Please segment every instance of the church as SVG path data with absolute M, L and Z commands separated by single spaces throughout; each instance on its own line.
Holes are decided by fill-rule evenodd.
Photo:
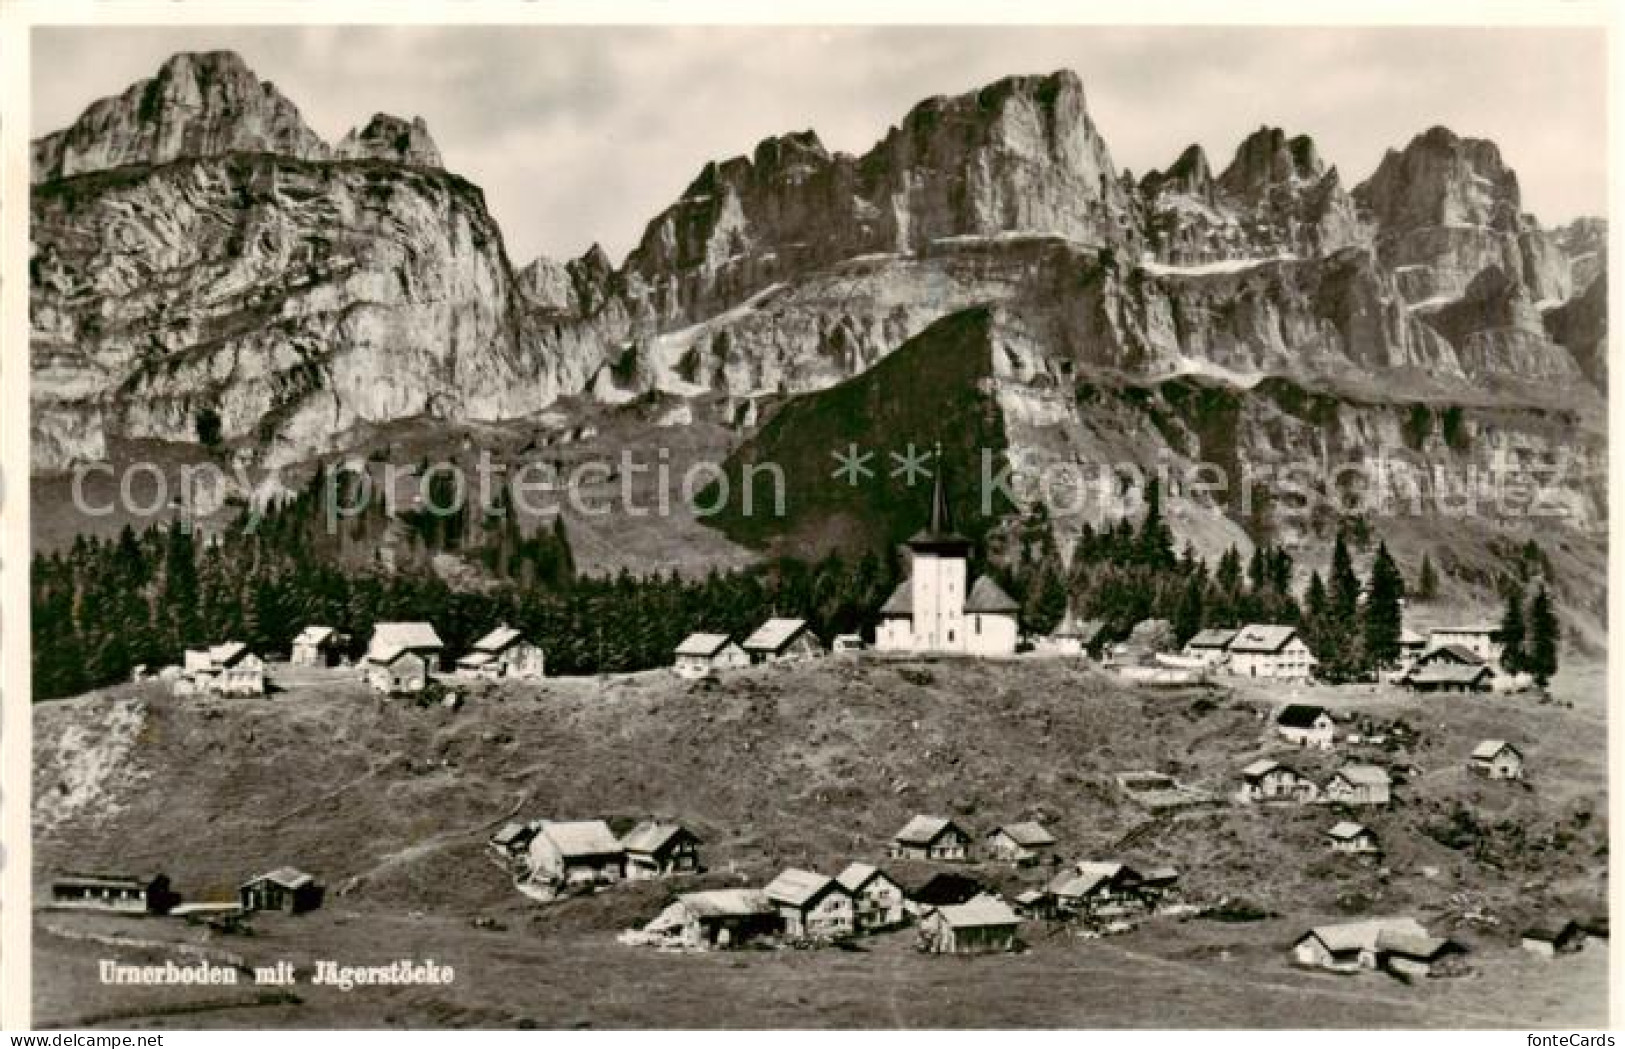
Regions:
M 968 562 L 972 542 L 953 531 L 939 467 L 935 480 L 929 526 L 908 540 L 912 572 L 882 607 L 876 634 L 876 650 L 881 651 L 1005 656 L 1015 654 L 1018 636 L 1018 604 L 989 577 L 981 575 L 967 590 Z

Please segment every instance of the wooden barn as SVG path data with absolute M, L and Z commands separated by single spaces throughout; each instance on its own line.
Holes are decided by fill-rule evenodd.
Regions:
M 602 884 L 617 882 L 625 877 L 625 851 L 606 823 L 600 820 L 570 821 L 544 821 L 540 821 L 528 848 L 531 880 L 559 885 Z
M 1054 898 L 1058 911 L 1070 914 L 1094 914 L 1141 909 L 1146 903 L 1143 887 L 1144 877 L 1135 869 L 1125 864 L 1114 862 L 1080 861 L 1050 881 L 1045 890 Z
M 1053 855 L 1056 843 L 1054 837 L 1041 825 L 1035 821 L 1025 821 L 1001 826 L 988 833 L 986 840 L 987 853 L 994 859 L 1025 865 L 1035 864 Z
M 766 897 L 777 909 L 786 936 L 797 939 L 826 940 L 847 936 L 856 931 L 854 899 L 837 880 L 813 871 L 791 868 L 781 873 L 764 890 Z
M 1392 779 L 1386 769 L 1371 764 L 1349 764 L 1337 770 L 1328 782 L 1323 792 L 1325 799 L 1333 803 L 1351 806 L 1385 806 L 1390 803 Z
M 1374 832 L 1361 824 L 1350 821 L 1342 821 L 1325 831 L 1331 849 L 1336 852 L 1351 854 L 1375 854 L 1380 851 L 1377 838 Z
M 167 914 L 180 900 L 172 890 L 170 879 L 162 873 L 133 875 L 90 873 L 64 873 L 52 881 L 52 904 L 57 907 L 96 910 L 107 910 L 138 914 Z
M 1385 917 L 1311 928 L 1293 944 L 1293 955 L 1298 964 L 1338 971 L 1374 970 L 1380 967 L 1379 938 L 1385 934 L 1426 939 L 1430 935 L 1418 921 L 1408 917 Z
M 724 634 L 708 633 L 692 633 L 676 648 L 673 669 L 678 676 L 688 679 L 697 679 L 712 673 L 750 665 L 750 658 L 741 647 Z
M 965 903 L 931 908 L 920 917 L 919 948 L 930 953 L 955 954 L 974 954 L 1006 952 L 1016 948 L 1020 917 L 997 896 L 983 895 Z
M 770 618 L 746 639 L 741 647 L 747 654 L 752 664 L 799 660 L 817 657 L 823 655 L 823 647 L 804 620 L 791 618 Z
M 1306 802 L 1313 801 L 1319 792 L 1314 783 L 1295 769 L 1272 759 L 1260 759 L 1243 768 L 1241 772 L 1242 785 L 1239 797 L 1243 802 L 1270 802 L 1277 801 Z
M 970 857 L 971 836 L 949 818 L 916 814 L 894 837 L 890 849 L 892 858 L 963 862 Z
M 1524 756 L 1518 748 L 1503 740 L 1485 740 L 1477 745 L 1470 756 L 1468 767 L 1471 772 L 1492 780 L 1522 780 L 1524 769 Z
M 432 625 L 425 622 L 393 622 L 377 624 L 370 641 L 365 660 L 365 674 L 370 687 L 386 694 L 400 694 L 421 692 L 427 689 L 432 674 L 438 671 L 444 646 Z
M 319 908 L 324 898 L 324 888 L 309 874 L 287 866 L 258 876 L 243 883 L 239 888 L 239 898 L 243 911 L 282 911 L 292 914 L 302 913 Z
M 319 625 L 306 626 L 292 641 L 290 661 L 294 666 L 319 667 L 332 667 L 340 664 L 343 654 L 342 650 L 346 639 L 335 628 Z
M 672 944 L 694 948 L 712 948 L 724 949 L 741 946 L 762 938 L 776 935 L 782 928 L 778 910 L 762 890 L 733 888 L 682 894 L 643 930 Z
M 861 863 L 851 863 L 835 879 L 854 901 L 854 926 L 859 933 L 892 927 L 903 923 L 907 919 L 906 894 L 903 888 L 882 870 L 872 865 Z
M 702 840 L 685 826 L 672 822 L 650 820 L 639 823 L 620 840 L 626 856 L 626 876 L 628 880 L 643 880 L 678 874 L 698 873 L 701 869 L 699 848 Z
M 1480 663 L 1470 664 L 1459 664 L 1451 662 L 1437 662 L 1430 665 L 1415 667 L 1401 677 L 1400 684 L 1408 689 L 1421 693 L 1479 693 L 1491 691 L 1495 674 L 1488 665 Z

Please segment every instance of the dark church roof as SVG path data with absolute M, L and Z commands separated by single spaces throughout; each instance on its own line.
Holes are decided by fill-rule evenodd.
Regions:
M 933 460 L 936 465 L 933 483 L 933 491 L 930 524 L 908 540 L 908 546 L 917 551 L 966 554 L 972 544 L 968 539 L 954 531 L 943 483 L 943 470 L 939 445 Z

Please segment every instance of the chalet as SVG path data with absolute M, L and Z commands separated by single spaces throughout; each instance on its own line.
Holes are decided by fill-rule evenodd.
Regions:
M 1319 792 L 1314 783 L 1295 769 L 1270 759 L 1259 759 L 1241 770 L 1242 786 L 1239 799 L 1245 802 L 1261 802 L 1282 801 L 1305 802 L 1313 801 Z
M 545 675 L 545 656 L 541 648 L 527 641 L 517 629 L 502 625 L 475 642 L 471 651 L 457 661 L 456 669 L 459 675 L 494 679 L 511 678 L 539 678 Z
M 1523 778 L 1524 758 L 1519 749 L 1503 740 L 1485 740 L 1477 745 L 1472 752 L 1468 764 L 1468 770 L 1492 780 L 1517 780 Z
M 1313 673 L 1317 661 L 1295 628 L 1286 625 L 1251 624 L 1239 630 L 1228 646 L 1229 659 L 1228 669 L 1231 674 L 1245 677 L 1306 681 Z
M 1289 704 L 1280 711 L 1275 720 L 1277 733 L 1284 739 L 1305 747 L 1313 746 L 1325 750 L 1332 748 L 1335 737 L 1335 721 L 1325 709 L 1319 706 L 1303 704 Z
M 677 874 L 698 873 L 701 869 L 699 850 L 701 839 L 691 831 L 677 823 L 652 820 L 639 823 L 620 840 L 626 856 L 626 877 L 630 880 L 641 880 Z
M 971 954 L 1005 952 L 1015 949 L 1020 917 L 996 896 L 982 895 L 962 904 L 934 907 L 922 914 L 920 921 L 919 946 L 924 952 L 949 954 Z
M 811 871 L 793 868 L 783 872 L 763 890 L 768 900 L 776 907 L 786 935 L 792 938 L 822 940 L 838 938 L 852 934 L 855 930 L 855 900 L 836 879 Z
M 1348 972 L 1360 969 L 1378 969 L 1381 961 L 1377 940 L 1385 933 L 1427 938 L 1427 930 L 1413 918 L 1370 918 L 1360 921 L 1312 928 L 1293 944 L 1294 959 L 1302 965 Z
M 822 646 L 804 619 L 770 618 L 744 641 L 742 647 L 752 664 L 800 660 L 816 657 L 823 654 Z
M 1185 656 L 1201 660 L 1210 666 L 1217 667 L 1222 666 L 1229 658 L 1229 646 L 1239 632 L 1229 628 L 1208 628 L 1200 631 L 1187 642 L 1182 651 Z
M 530 844 L 539 829 L 539 822 L 508 822 L 493 835 L 488 843 L 494 854 L 506 865 L 518 864 L 527 860 Z
M 917 814 L 894 837 L 889 853 L 893 858 L 947 861 L 963 861 L 968 859 L 971 841 L 970 835 L 950 819 Z
M 1336 852 L 1352 854 L 1374 854 L 1380 851 L 1375 833 L 1363 825 L 1350 821 L 1343 821 L 1336 824 L 1325 832 L 1331 849 Z
M 1429 633 L 1427 645 L 1431 649 L 1447 646 L 1457 646 L 1473 654 L 1480 662 L 1495 663 L 1500 660 L 1502 652 L 1502 635 L 1499 626 L 1494 624 L 1481 623 L 1455 626 L 1436 627 Z
M 162 874 L 122 875 L 116 874 L 64 873 L 52 882 L 52 902 L 55 907 L 94 910 L 106 910 L 137 914 L 167 914 L 180 899 L 171 889 L 170 879 Z
M 854 927 L 859 933 L 892 927 L 904 923 L 907 915 L 905 892 L 901 885 L 876 866 L 860 863 L 851 863 L 835 879 L 854 901 Z
M 676 649 L 673 669 L 678 676 L 688 679 L 697 679 L 714 672 L 748 666 L 751 659 L 741 647 L 724 634 L 706 633 L 695 633 L 689 635 Z
M 285 911 L 291 914 L 298 914 L 319 908 L 324 898 L 324 888 L 309 874 L 287 866 L 258 876 L 243 883 L 238 889 L 241 908 L 244 912 L 261 911 Z
M 1328 782 L 1323 792 L 1326 799 L 1333 803 L 1354 806 L 1386 806 L 1391 800 L 1391 778 L 1387 770 L 1371 764 L 1349 764 L 1337 770 Z
M 1585 933 L 1576 922 L 1570 920 L 1529 928 L 1522 933 L 1521 945 L 1524 950 L 1545 957 L 1552 957 L 1559 954 L 1574 953 L 1583 949 Z
M 1139 872 L 1121 863 L 1081 861 L 1049 882 L 1045 890 L 1054 898 L 1058 911 L 1075 914 L 1094 914 L 1103 912 L 1137 908 L 1145 904 L 1142 892 L 1143 879 Z
M 1406 977 L 1421 977 L 1443 975 L 1460 965 L 1460 958 L 1467 952 L 1464 946 L 1452 940 L 1395 928 L 1379 930 L 1375 943 L 1376 962 L 1380 969 Z
M 781 926 L 778 910 L 761 890 L 732 888 L 682 894 L 643 930 L 674 944 L 694 948 L 714 947 L 723 949 L 740 946 L 751 941 L 776 934 Z
M 988 890 L 977 878 L 954 872 L 937 872 L 921 880 L 902 883 L 906 896 L 905 908 L 909 913 L 917 915 L 932 907 L 965 903 Z
M 1056 842 L 1054 838 L 1045 828 L 1034 820 L 1004 825 L 987 834 L 987 851 L 994 859 L 1026 865 L 1033 864 L 1052 854 Z
M 427 689 L 431 674 L 438 671 L 444 645 L 431 624 L 424 622 L 387 622 L 377 624 L 369 644 L 364 663 L 366 679 L 372 688 L 386 694 L 415 693 Z
M 540 821 L 529 846 L 530 879 L 560 885 L 613 883 L 625 877 L 625 853 L 619 841 L 602 820 L 572 821 Z
M 212 694 L 229 696 L 262 695 L 265 691 L 265 664 L 241 642 L 229 642 L 205 649 L 185 651 L 184 672 L 176 684 L 177 694 Z
M 1160 867 L 1148 870 L 1142 875 L 1138 889 L 1138 893 L 1147 907 L 1155 908 L 1179 892 L 1180 872 L 1172 867 Z
M 1495 680 L 1494 673 L 1488 665 L 1482 664 L 1464 665 L 1446 662 L 1437 662 L 1431 665 L 1414 667 L 1400 678 L 1400 685 L 1419 693 L 1467 693 L 1491 691 Z
M 327 667 L 337 666 L 341 661 L 343 645 L 346 639 L 334 627 L 311 625 L 305 627 L 291 642 L 291 663 L 296 666 Z
M 1086 655 L 1096 642 L 1104 626 L 1101 620 L 1078 620 L 1069 606 L 1059 623 L 1048 635 L 1038 640 L 1035 646 L 1037 651 L 1053 655 L 1072 656 Z

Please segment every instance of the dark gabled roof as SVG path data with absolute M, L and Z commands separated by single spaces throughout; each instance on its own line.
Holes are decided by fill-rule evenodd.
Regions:
M 910 899 L 917 903 L 936 906 L 963 903 L 984 892 L 986 888 L 977 880 L 967 875 L 953 872 L 937 872 L 922 882 L 910 882 L 905 888 Z
M 1234 652 L 1272 654 L 1278 652 L 1297 636 L 1297 629 L 1288 625 L 1264 624 L 1248 624 L 1239 631 L 1229 644 L 1230 650 Z
M 644 821 L 637 825 L 622 838 L 621 843 L 622 847 L 629 852 L 655 854 L 666 848 L 678 837 L 686 835 L 698 842 L 698 837 L 681 825 L 673 822 L 653 821 Z
M 1412 685 L 1475 685 L 1486 676 L 1492 676 L 1492 671 L 1486 664 L 1478 663 L 1465 665 L 1449 662 L 1440 662 L 1413 670 L 1405 676 L 1404 681 Z
M 1055 845 L 1055 838 L 1041 825 L 1034 820 L 1002 825 L 989 833 L 990 837 L 1001 832 L 1018 845 L 1027 848 Z
M 984 575 L 976 579 L 970 591 L 965 604 L 965 613 L 996 614 L 1012 614 L 1019 611 L 1019 604 L 1004 591 L 989 577 Z
M 1283 727 L 1308 729 L 1313 728 L 1317 720 L 1326 713 L 1325 708 L 1316 705 L 1302 704 L 1290 704 L 1284 707 L 1276 719 L 1276 724 Z
M 1428 664 L 1440 659 L 1465 666 L 1483 666 L 1485 661 L 1469 648 L 1457 643 L 1450 643 L 1435 646 L 1424 652 L 1418 659 L 1419 664 Z
M 916 815 L 895 835 L 894 842 L 907 845 L 929 846 L 935 842 L 950 829 L 957 831 L 960 836 L 968 839 L 969 835 L 949 818 L 924 815 Z

